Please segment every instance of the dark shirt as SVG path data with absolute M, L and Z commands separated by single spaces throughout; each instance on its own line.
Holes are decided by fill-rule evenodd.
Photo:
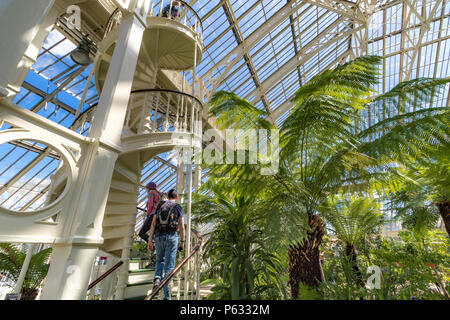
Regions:
M 164 7 L 162 12 L 163 16 L 164 17 L 168 17 L 168 15 L 170 8 L 170 4 Z M 172 5 L 171 13 L 171 17 L 174 17 L 176 12 L 178 11 L 178 6 Z
M 172 212 L 174 215 L 174 220 L 175 218 L 178 222 L 181 216 L 182 218 L 183 216 L 183 212 L 182 207 L 178 204 L 176 204 L 172 211 Z M 164 231 L 166 232 L 159 230 L 156 226 L 155 231 L 155 237 L 168 234 L 169 235 L 173 235 L 177 234 L 177 232 L 176 230 L 170 231 Z M 168 200 L 168 202 L 174 202 L 176 201 Z

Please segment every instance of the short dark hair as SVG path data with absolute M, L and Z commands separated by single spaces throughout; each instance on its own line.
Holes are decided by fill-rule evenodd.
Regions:
M 168 193 L 168 198 L 171 199 L 176 199 L 178 198 L 178 194 L 176 190 L 175 189 L 171 189 Z

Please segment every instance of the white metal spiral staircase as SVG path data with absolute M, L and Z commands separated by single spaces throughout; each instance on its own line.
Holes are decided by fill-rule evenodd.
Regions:
M 131 260 L 130 256 L 135 230 L 139 189 L 143 165 L 159 154 L 178 148 L 201 148 L 202 122 L 202 103 L 192 94 L 175 90 L 179 86 L 169 82 L 162 70 L 182 71 L 195 68 L 201 59 L 203 46 L 201 21 L 196 12 L 186 3 L 178 20 L 162 16 L 164 0 L 157 9 L 152 0 L 148 9 L 142 6 L 138 9 L 144 12 L 146 28 L 144 32 L 131 88 L 132 90 L 128 104 L 119 145 L 112 147 L 119 150 L 110 184 L 101 226 L 101 237 L 103 241 L 98 248 L 124 262 L 117 273 L 117 281 L 114 299 L 127 299 L 146 296 L 152 285 L 154 270 L 142 269 L 144 261 Z M 92 108 L 81 114 L 74 122 L 71 131 L 44 120 L 39 116 L 2 102 L 0 113 L 7 123 L 14 124 L 13 128 L 0 133 L 0 143 L 26 138 L 31 140 L 35 131 L 47 136 L 47 130 L 57 135 L 48 144 L 61 153 L 62 157 L 67 163 L 59 168 L 52 178 L 48 203 L 55 202 L 39 211 L 35 218 L 27 219 L 20 231 L 11 236 L 0 227 L 0 235 L 3 239 L 22 239 L 38 243 L 66 243 L 65 232 L 80 225 L 73 222 L 60 223 L 76 195 L 72 179 L 86 179 L 81 182 L 75 180 L 78 189 L 89 180 L 101 188 L 105 181 L 92 181 L 87 170 L 81 170 L 91 156 L 84 151 L 96 143 L 88 134 L 86 138 L 81 135 L 86 128 L 90 129 L 98 113 Z M 115 51 L 121 27 L 120 11 L 116 11 L 111 18 L 106 31 L 104 40 L 98 45 L 98 55 L 94 66 L 96 85 L 99 93 L 103 90 Z M 175 297 L 199 298 L 199 266 L 195 263 L 184 274 L 174 278 L 177 283 L 172 290 Z M 97 230 L 97 219 L 87 223 L 87 243 L 98 243 L 98 237 L 90 236 L 91 230 Z M 20 215 L 4 210 L 13 225 L 20 225 Z M 27 228 L 45 236 L 26 236 Z M 181 88 L 195 88 L 194 84 L 183 84 Z M 195 245 L 196 238 L 193 234 L 190 242 Z M 89 244 L 76 250 L 85 250 Z M 20 135 L 15 132 L 30 132 Z M 198 251 L 194 257 L 200 257 Z M 139 1 L 146 4 L 150 1 Z
M 132 92 L 122 136 L 123 146 L 123 151 L 116 162 L 109 192 L 103 223 L 103 234 L 104 242 L 100 249 L 105 252 L 117 257 L 124 263 L 119 272 L 116 299 L 142 297 L 151 288 L 153 276 L 153 270 L 133 270 L 138 263 L 134 260 L 134 266 L 129 271 L 130 252 L 135 231 L 136 217 L 136 208 L 143 165 L 157 155 L 172 150 L 177 147 L 189 147 L 193 136 L 198 138 L 201 134 L 201 102 L 191 95 L 170 90 L 158 89 L 152 89 Z M 77 119 L 72 128 L 76 131 L 89 126 L 93 112 L 89 110 Z M 192 119 L 195 127 L 190 127 Z M 190 115 L 194 109 L 193 117 Z
M 142 261 L 130 261 L 130 255 L 136 223 L 136 208 L 142 169 L 145 163 L 157 155 L 181 147 L 190 147 L 193 143 L 197 143 L 196 147 L 201 147 L 202 121 L 202 103 L 192 95 L 174 90 L 154 88 L 160 81 L 157 74 L 161 69 L 174 70 L 184 70 L 194 68 L 201 61 L 202 43 L 201 22 L 196 13 L 186 3 L 187 9 L 180 21 L 161 16 L 162 6 L 150 10 L 139 56 L 122 136 L 122 145 L 123 151 L 116 162 L 109 192 L 103 223 L 103 234 L 104 242 L 100 249 L 119 258 L 124 262 L 119 271 L 115 299 L 145 297 L 153 283 L 154 270 L 142 269 Z M 120 19 L 115 12 L 112 16 L 104 39 L 99 46 L 102 52 L 94 67 L 97 90 L 102 91 L 120 26 Z M 89 112 L 75 121 L 73 129 L 83 128 L 90 125 L 94 112 Z M 178 290 L 180 283 L 173 291 L 184 294 Z M 176 279 L 181 283 L 181 276 Z

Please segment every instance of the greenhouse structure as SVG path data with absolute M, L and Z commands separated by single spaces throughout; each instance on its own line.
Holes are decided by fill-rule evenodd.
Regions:
M 0 0 L 0 300 L 439 300 L 450 300 L 450 0 L 12 0 Z

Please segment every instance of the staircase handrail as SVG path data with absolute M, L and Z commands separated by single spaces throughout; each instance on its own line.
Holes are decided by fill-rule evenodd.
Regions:
M 145 89 L 135 90 L 131 91 L 131 95 L 144 92 L 160 92 L 173 93 L 186 96 L 187 97 L 192 98 L 196 100 L 201 110 L 203 109 L 203 103 L 196 97 L 190 94 L 176 90 L 170 89 L 153 88 L 155 89 Z M 79 114 L 77 118 L 74 119 L 70 127 L 73 130 L 75 126 L 78 122 L 81 119 L 87 114 L 92 113 L 98 105 L 98 103 L 96 103 Z
M 143 89 L 135 90 L 131 91 L 131 95 L 138 93 L 149 92 L 161 92 L 172 93 L 180 95 L 183 95 L 187 97 L 195 99 L 201 108 L 203 108 L 203 103 L 198 98 L 191 94 L 176 90 L 170 89 L 156 88 L 152 88 L 154 89 Z
M 122 261 L 120 261 L 108 270 L 98 278 L 90 284 L 89 283 L 88 290 L 90 290 L 106 278 L 122 265 L 124 262 Z
M 91 113 L 98 105 L 98 103 L 95 103 L 95 104 L 91 106 L 78 115 L 78 117 L 74 119 L 70 127 L 70 129 L 74 130 L 74 127 L 79 120 L 86 114 Z
M 200 17 L 196 11 L 186 2 L 181 0 L 177 0 L 177 2 L 179 2 L 183 4 L 193 12 L 196 16 L 200 24 L 201 30 L 203 35 L 204 30 L 202 21 Z
M 112 13 L 109 18 L 106 25 L 104 32 L 104 36 L 106 37 L 106 36 L 113 28 L 114 19 L 120 19 L 122 15 L 122 12 L 118 9 L 120 8 L 116 8 Z
M 104 30 L 104 37 L 105 37 L 111 32 L 114 27 L 114 22 L 119 21 L 122 19 L 122 15 L 123 17 L 122 11 L 118 8 L 116 8 L 112 13 L 109 18 L 107 22 L 106 26 Z M 196 16 L 196 17 L 201 29 L 201 35 L 203 35 L 204 31 L 203 24 L 202 20 L 196 11 L 186 2 L 181 0 L 177 0 L 177 2 L 181 3 L 183 5 Z M 149 10 L 149 16 L 154 16 L 154 12 L 151 10 L 156 8 L 153 7 L 153 0 L 152 3 L 148 10 Z M 184 25 L 186 24 L 181 22 L 179 22 Z

